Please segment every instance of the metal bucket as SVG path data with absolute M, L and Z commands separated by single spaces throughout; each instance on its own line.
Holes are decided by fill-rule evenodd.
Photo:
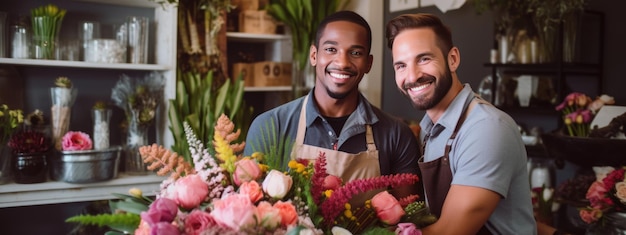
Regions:
M 117 177 L 121 148 L 120 146 L 113 146 L 107 149 L 99 150 L 58 151 L 49 158 L 50 168 L 50 176 L 52 180 L 58 181 L 62 181 L 70 183 L 88 183 L 99 182 L 109 180 Z

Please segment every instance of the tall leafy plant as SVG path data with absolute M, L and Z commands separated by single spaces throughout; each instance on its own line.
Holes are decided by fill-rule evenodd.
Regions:
M 241 127 L 241 133 L 240 138 L 245 138 L 251 119 L 252 108 L 246 105 L 243 99 L 244 86 L 244 82 L 241 76 L 236 79 L 227 80 L 223 85 L 218 88 L 212 87 L 214 77 L 211 71 L 204 77 L 197 73 L 189 72 L 183 72 L 179 70 L 175 99 L 169 100 L 168 116 L 170 121 L 170 129 L 174 137 L 174 144 L 171 148 L 173 151 L 185 157 L 189 162 L 193 162 L 191 156 L 183 127 L 183 122 L 188 122 L 200 141 L 206 146 L 210 146 L 213 138 L 215 123 L 221 114 L 225 114 L 230 117 L 236 127 Z

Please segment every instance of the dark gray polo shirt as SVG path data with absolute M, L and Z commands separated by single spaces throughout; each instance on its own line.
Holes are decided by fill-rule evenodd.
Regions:
M 304 144 L 331 149 L 336 141 L 338 150 L 349 153 L 357 153 L 367 150 L 365 135 L 365 124 L 371 124 L 373 131 L 374 141 L 379 152 L 379 158 L 381 170 L 381 174 L 410 173 L 418 174 L 419 145 L 408 125 L 398 119 L 387 114 L 370 104 L 364 96 L 360 95 L 357 109 L 348 118 L 339 136 L 335 133 L 330 125 L 320 113 L 313 98 L 313 93 L 309 92 L 306 110 L 306 121 L 307 129 Z M 266 153 L 273 149 L 276 143 L 281 143 L 280 138 L 287 138 L 287 143 L 294 143 L 297 131 L 298 123 L 304 96 L 263 113 L 254 119 L 248 131 L 244 155 L 248 156 L 255 152 L 261 152 Z M 291 147 L 279 150 L 279 155 L 283 157 L 284 164 L 290 160 Z

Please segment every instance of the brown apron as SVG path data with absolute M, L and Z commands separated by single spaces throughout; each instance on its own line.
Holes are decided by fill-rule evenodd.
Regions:
M 304 100 L 301 111 L 296 138 L 291 155 L 291 159 L 304 159 L 313 161 L 319 157 L 322 151 L 326 157 L 326 167 L 327 173 L 341 178 L 344 184 L 355 179 L 362 179 L 376 177 L 381 175 L 378 153 L 374 142 L 372 129 L 370 125 L 366 125 L 366 132 L 367 150 L 356 154 L 353 154 L 325 148 L 314 146 L 304 144 L 304 138 L 306 130 L 306 115 L 305 115 L 308 96 L 304 98 Z M 359 195 L 360 201 L 364 201 L 365 199 L 369 199 L 374 195 L 383 190 L 374 190 L 374 191 Z
M 450 138 L 447 142 L 445 149 L 444 156 L 429 162 L 424 162 L 424 155 L 418 161 L 419 167 L 421 171 L 423 179 L 424 191 L 427 196 L 428 206 L 431 212 L 438 217 L 440 217 L 443 204 L 446 198 L 452 182 L 452 174 L 449 159 L 449 153 L 451 149 L 451 145 L 456 137 L 457 134 L 467 115 L 472 108 L 474 104 L 478 102 L 482 103 L 486 103 L 486 102 L 474 96 L 465 103 L 457 124 Z M 428 133 L 424 138 L 422 146 L 422 155 L 424 154 L 426 147 L 426 143 L 430 136 L 430 129 Z M 491 234 L 491 232 L 483 225 L 477 234 Z

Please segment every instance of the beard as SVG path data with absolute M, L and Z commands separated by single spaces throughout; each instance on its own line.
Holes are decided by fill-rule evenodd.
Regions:
M 452 78 L 451 71 L 447 67 L 444 74 L 437 80 L 434 76 L 426 74 L 419 78 L 416 82 L 412 83 L 405 84 L 400 91 L 410 100 L 412 105 L 416 108 L 420 110 L 427 110 L 432 108 L 439 103 L 448 92 L 452 85 Z M 432 82 L 435 87 L 434 93 L 432 97 L 428 97 L 423 95 L 412 97 L 409 94 L 407 90 L 418 85 L 425 82 Z

